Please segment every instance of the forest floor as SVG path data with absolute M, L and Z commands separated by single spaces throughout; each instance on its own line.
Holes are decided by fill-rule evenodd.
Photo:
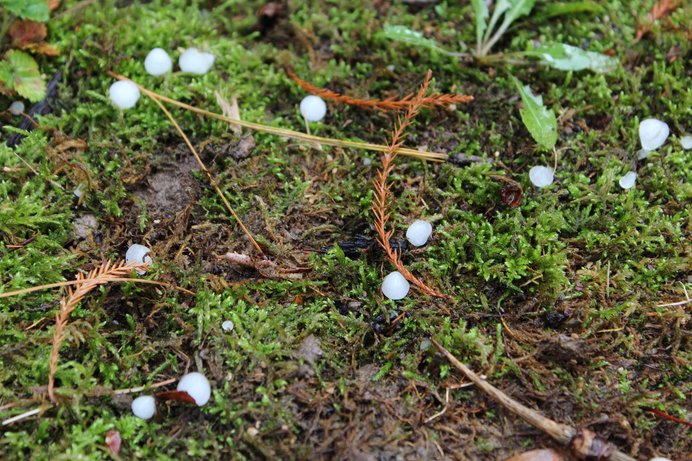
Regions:
M 653 23 L 648 17 L 654 1 L 610 0 L 556 13 L 553 2 L 537 1 L 531 14 L 517 19 L 493 48 L 494 60 L 457 55 L 475 48 L 476 32 L 471 2 L 287 1 L 268 6 L 259 1 L 108 1 L 63 1 L 48 22 L 47 40 L 60 54 L 36 57 L 43 75 L 60 79 L 49 96 L 50 110 L 30 132 L 18 128 L 24 117 L 0 112 L 3 141 L 19 133 L 15 148 L 0 142 L 0 293 L 72 279 L 109 261 L 120 261 L 132 243 L 151 247 L 152 267 L 141 277 L 170 284 L 108 283 L 89 293 L 69 317 L 55 375 L 57 403 L 46 395 L 56 314 L 65 292 L 54 288 L 0 299 L 0 421 L 0 459 L 336 459 L 340 460 L 501 459 L 532 448 L 560 446 L 474 387 L 430 344 L 433 339 L 514 399 L 556 421 L 591 430 L 637 460 L 660 456 L 681 460 L 692 451 L 689 425 L 668 419 L 653 410 L 690 422 L 690 242 L 691 154 L 679 142 L 691 128 L 690 10 L 681 6 Z M 359 99 L 396 99 L 417 91 L 430 68 L 430 92 L 471 95 L 473 102 L 422 110 L 406 133 L 405 147 L 447 154 L 449 161 L 432 162 L 399 155 L 389 180 L 393 196 L 390 224 L 404 263 L 420 280 L 449 297 L 430 297 L 414 287 L 402 301 L 387 300 L 380 290 L 383 277 L 394 269 L 377 244 L 372 211 L 373 185 L 381 160 L 379 152 L 314 144 L 247 129 L 236 131 L 227 123 L 167 105 L 266 259 L 230 215 L 178 132 L 154 101 L 143 95 L 133 109 L 119 110 L 108 99 L 112 70 L 163 96 L 221 114 L 219 99 L 236 103 L 241 120 L 305 132 L 298 105 L 306 93 L 286 74 L 289 65 L 302 80 Z M 310 126 L 313 136 L 386 144 L 399 114 L 328 101 L 327 118 Z M 212 400 L 201 408 L 172 400 L 159 402 L 157 415 L 147 422 L 132 415 L 129 404 L 139 393 L 114 391 L 172 381 L 155 391 L 175 389 L 175 380 L 188 371 L 202 371 L 212 383 Z M 510 54 L 557 41 L 614 57 L 619 63 L 608 73 L 554 69 Z M 142 62 L 152 47 L 163 47 L 176 61 L 183 49 L 195 46 L 217 57 L 208 74 L 147 75 Z M 513 75 L 557 115 L 558 142 L 552 151 L 536 143 L 519 116 L 522 103 Z M 665 121 L 672 132 L 665 145 L 639 161 L 639 122 L 649 117 Z M 391 25 L 407 26 L 452 53 L 390 39 L 382 30 Z M 427 246 L 406 245 L 406 227 L 416 219 L 427 219 L 435 229 Z M 534 188 L 527 173 L 534 164 L 556 167 L 553 185 Z M 634 188 L 622 190 L 618 180 L 631 169 L 638 173 Z M 117 455 L 105 442 L 116 431 L 123 441 Z M 635 41 L 638 26 L 651 23 L 650 31 Z M 256 267 L 238 265 L 238 255 L 246 255 Z M 0 95 L 0 110 L 17 98 Z

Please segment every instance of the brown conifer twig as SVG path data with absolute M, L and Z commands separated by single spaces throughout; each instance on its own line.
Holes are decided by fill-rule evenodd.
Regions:
M 57 403 L 57 399 L 54 392 L 55 376 L 58 365 L 60 347 L 65 338 L 64 331 L 69 319 L 70 315 L 76 307 L 87 294 L 98 286 L 112 282 L 116 279 L 124 278 L 134 270 L 147 270 L 148 264 L 144 263 L 133 263 L 125 264 L 125 260 L 114 264 L 110 260 L 93 269 L 86 275 L 80 272 L 75 279 L 80 282 L 77 286 L 68 288 L 67 295 L 60 300 L 60 308 L 56 315 L 56 322 L 52 342 L 52 349 L 49 361 L 48 393 L 52 402 Z
M 568 446 L 579 459 L 598 459 L 604 461 L 636 461 L 632 457 L 620 451 L 594 433 L 586 429 L 577 429 L 570 426 L 558 423 L 525 406 L 513 399 L 503 392 L 490 384 L 461 362 L 450 352 L 439 343 L 433 339 L 432 342 L 442 354 L 446 356 L 450 363 L 459 370 L 482 391 L 511 412 L 547 434 L 559 442 Z
M 448 106 L 460 103 L 467 103 L 475 99 L 471 96 L 466 95 L 444 94 L 435 93 L 429 96 L 423 95 L 419 100 L 417 95 L 409 94 L 399 99 L 392 97 L 384 100 L 374 99 L 360 99 L 340 94 L 324 88 L 320 88 L 310 83 L 299 78 L 291 68 L 287 66 L 286 71 L 288 76 L 305 91 L 331 101 L 355 106 L 383 111 L 394 111 L 406 109 L 414 105 L 419 105 L 419 107 L 431 107 Z
M 441 293 L 429 287 L 422 281 L 412 274 L 404 265 L 397 251 L 392 248 L 390 241 L 394 231 L 385 229 L 391 215 L 389 210 L 392 201 L 391 192 L 387 179 L 394 167 L 394 161 L 405 138 L 405 131 L 412 122 L 422 106 L 422 101 L 428 88 L 432 74 L 429 70 L 424 81 L 414 99 L 414 103 L 408 106 L 404 116 L 398 118 L 390 141 L 388 141 L 388 150 L 381 155 L 382 167 L 378 170 L 374 185 L 375 192 L 372 207 L 374 218 L 374 226 L 377 233 L 377 241 L 383 249 L 388 259 L 405 278 L 426 294 L 437 297 L 448 298 L 449 296 Z

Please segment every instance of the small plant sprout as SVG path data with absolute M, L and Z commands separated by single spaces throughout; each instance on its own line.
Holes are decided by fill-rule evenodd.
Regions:
M 633 172 L 634 171 L 629 171 L 619 179 L 619 184 L 621 188 L 627 190 L 633 187 L 635 184 L 637 177 L 637 173 Z
M 185 392 L 192 397 L 198 406 L 203 406 L 209 401 L 211 394 L 211 387 L 209 382 L 203 374 L 198 372 L 191 372 L 182 377 L 177 386 L 177 390 L 180 391 Z
M 21 115 L 25 110 L 25 106 L 23 102 L 21 101 L 15 101 L 10 104 L 8 111 L 13 115 Z
M 686 135 L 680 138 L 680 143 L 683 149 L 687 150 L 692 149 L 692 135 Z
M 112 84 L 109 90 L 109 97 L 116 106 L 121 109 L 129 109 L 135 106 L 140 96 L 139 88 L 131 81 L 127 80 L 121 80 Z
M 414 246 L 419 247 L 425 245 L 430 237 L 432 233 L 432 225 L 428 222 L 424 220 L 416 220 L 411 224 L 407 230 L 406 235 L 407 240 Z
M 410 288 L 410 284 L 402 274 L 398 271 L 393 271 L 384 278 L 381 288 L 382 293 L 389 299 L 394 300 L 399 300 L 404 298 L 408 293 Z
M 149 247 L 139 244 L 132 244 L 128 249 L 125 256 L 126 264 L 130 264 L 132 262 L 145 263 L 150 265 L 152 262 L 152 258 L 147 255 L 150 251 Z M 137 270 L 138 274 L 141 275 L 146 272 Z
M 179 59 L 179 64 L 181 71 L 201 75 L 206 74 L 211 68 L 215 60 L 215 56 L 209 53 L 199 51 L 197 48 L 187 48 L 181 55 Z
M 327 107 L 325 101 L 318 96 L 312 95 L 305 96 L 300 104 L 300 112 L 307 122 L 317 122 L 322 120 L 325 116 L 327 111 Z
M 148 54 L 145 59 L 144 64 L 145 69 L 150 75 L 159 76 L 170 72 L 172 68 L 172 60 L 166 51 L 161 48 L 153 48 Z
M 155 415 L 156 411 L 156 404 L 154 396 L 144 395 L 134 399 L 131 406 L 133 414 L 139 418 L 145 420 L 149 420 Z
M 529 174 L 529 179 L 535 186 L 539 188 L 543 188 L 548 186 L 552 184 L 554 180 L 554 172 L 552 168 L 545 166 L 535 166 L 530 169 Z
M 666 123 L 656 119 L 644 119 L 639 126 L 639 135 L 642 147 L 643 150 L 649 151 L 654 150 L 662 146 L 665 142 L 670 132 L 668 125 Z

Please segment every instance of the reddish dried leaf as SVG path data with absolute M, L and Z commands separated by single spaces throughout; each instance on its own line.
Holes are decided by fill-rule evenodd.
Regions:
M 112 453 L 116 455 L 120 453 L 119 452 L 121 447 L 122 440 L 120 434 L 117 430 L 111 430 L 106 433 L 105 443 Z
M 10 27 L 8 33 L 13 42 L 14 45 L 20 48 L 25 48 L 29 45 L 42 42 L 47 37 L 47 30 L 44 24 L 36 21 L 26 20 L 15 20 Z
M 166 391 L 155 394 L 155 397 L 160 400 L 167 401 L 175 401 L 188 403 L 192 404 L 196 404 L 195 400 L 185 391 L 179 391 Z
M 48 0 L 48 5 L 50 10 L 52 11 L 58 8 L 60 4 L 60 0 Z
M 648 16 L 648 23 L 639 25 L 635 37 L 635 42 L 638 42 L 644 35 L 650 31 L 653 22 L 666 16 L 679 7 L 680 5 L 676 0 L 659 0 L 652 8 Z

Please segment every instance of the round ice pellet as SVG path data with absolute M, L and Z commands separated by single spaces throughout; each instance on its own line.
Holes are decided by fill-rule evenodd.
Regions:
M 630 171 L 629 171 L 619 179 L 619 183 L 620 187 L 626 190 L 632 188 L 635 184 L 637 176 L 637 173 Z
M 301 114 L 307 121 L 312 122 L 320 121 L 325 117 L 327 110 L 327 106 L 323 99 L 318 96 L 312 95 L 308 95 L 300 102 L 300 110 Z
M 432 225 L 428 222 L 424 220 L 415 220 L 408 228 L 406 234 L 407 240 L 414 246 L 419 247 L 425 245 L 431 235 L 433 230 Z
M 145 395 L 146 396 L 141 396 L 133 400 L 131 407 L 133 414 L 138 417 L 142 419 L 147 420 L 153 417 L 156 412 L 156 407 L 155 398 L 151 396 Z
M 181 55 L 179 59 L 179 64 L 181 71 L 201 75 L 207 73 L 211 68 L 215 60 L 215 56 L 209 53 L 201 52 L 196 48 L 187 48 Z
M 136 104 L 140 96 L 140 92 L 137 86 L 132 82 L 128 80 L 121 80 L 112 84 L 109 90 L 109 97 L 116 106 L 121 109 L 130 109 Z
M 150 75 L 159 76 L 169 72 L 172 68 L 172 60 L 166 51 L 161 48 L 153 48 L 148 54 L 145 59 L 144 64 L 145 69 Z
M 409 291 L 410 287 L 409 283 L 400 272 L 394 271 L 386 276 L 383 280 L 381 288 L 382 293 L 388 298 L 394 300 L 399 300 L 404 298 Z
M 639 126 L 639 135 L 641 143 L 643 149 L 648 150 L 654 150 L 662 146 L 665 142 L 670 132 L 668 125 L 666 123 L 656 119 L 646 119 L 641 122 Z
M 203 374 L 198 372 L 191 372 L 182 377 L 177 386 L 177 390 L 187 392 L 195 401 L 198 406 L 203 406 L 209 401 L 211 394 L 211 387 L 209 382 Z
M 533 184 L 537 187 L 542 188 L 548 186 L 552 184 L 554 180 L 554 173 L 552 168 L 544 166 L 535 166 L 530 169 L 529 174 L 529 178 Z

